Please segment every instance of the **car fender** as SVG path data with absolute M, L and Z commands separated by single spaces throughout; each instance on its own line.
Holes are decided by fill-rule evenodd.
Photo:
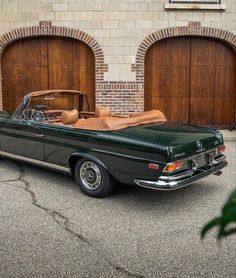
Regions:
M 100 160 L 96 157 L 92 155 L 87 153 L 75 152 L 71 154 L 68 158 L 68 163 L 70 167 L 73 160 L 73 158 L 87 158 L 94 161 L 99 164 L 99 165 L 103 167 L 107 170 L 107 168 L 105 164 Z

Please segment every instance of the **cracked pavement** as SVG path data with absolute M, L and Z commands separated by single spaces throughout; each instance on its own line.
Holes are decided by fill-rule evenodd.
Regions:
M 80 192 L 72 177 L 56 172 L 5 159 L 0 162 L 0 277 L 133 277 L 236 277 L 236 237 L 232 236 L 224 240 L 220 244 L 215 241 L 213 230 L 204 241 L 200 240 L 199 232 L 201 227 L 214 216 L 218 214 L 222 205 L 229 193 L 236 185 L 236 141 L 229 139 L 226 143 L 229 166 L 223 170 L 223 176 L 211 176 L 181 190 L 169 192 L 162 192 L 124 185 L 119 185 L 113 195 L 105 199 L 95 199 L 87 197 Z

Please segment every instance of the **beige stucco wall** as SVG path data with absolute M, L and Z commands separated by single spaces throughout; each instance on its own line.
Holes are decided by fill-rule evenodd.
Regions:
M 45 20 L 52 21 L 53 25 L 63 26 L 80 29 L 84 31 L 95 38 L 101 46 L 104 53 L 105 61 L 108 65 L 110 69 L 105 74 L 104 81 L 135 81 L 135 73 L 131 71 L 131 66 L 135 61 L 137 50 L 142 41 L 153 32 L 167 27 L 178 26 L 186 26 L 189 21 L 200 21 L 202 26 L 209 27 L 214 27 L 226 30 L 236 34 L 236 0 L 222 0 L 222 4 L 226 5 L 226 11 L 214 10 L 166 10 L 164 6 L 169 0 L 63 0 L 0 0 L 0 35 L 17 28 L 22 27 L 38 25 L 40 21 Z

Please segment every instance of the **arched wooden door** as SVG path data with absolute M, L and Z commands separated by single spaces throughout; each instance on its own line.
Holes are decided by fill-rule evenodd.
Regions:
M 38 37 L 36 38 L 29 38 L 17 41 L 9 45 L 4 51 L 2 55 L 2 64 L 3 104 L 3 109 L 9 112 L 13 112 L 16 108 L 23 96 L 28 93 L 33 91 L 51 89 L 69 89 L 80 90 L 88 94 L 91 109 L 95 108 L 95 57 L 91 48 L 81 41 L 69 38 L 57 37 Z
M 214 39 L 198 37 L 179 37 L 175 38 L 170 38 L 159 41 L 151 46 L 148 50 L 145 59 L 145 110 L 156 109 L 161 109 L 169 120 L 204 125 L 226 126 L 233 123 L 235 117 L 236 99 L 236 54 L 232 48 L 223 42 Z

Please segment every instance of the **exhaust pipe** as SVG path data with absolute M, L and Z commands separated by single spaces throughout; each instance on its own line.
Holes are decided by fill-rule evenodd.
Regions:
M 213 174 L 213 175 L 220 176 L 222 173 L 222 171 L 218 171 Z

